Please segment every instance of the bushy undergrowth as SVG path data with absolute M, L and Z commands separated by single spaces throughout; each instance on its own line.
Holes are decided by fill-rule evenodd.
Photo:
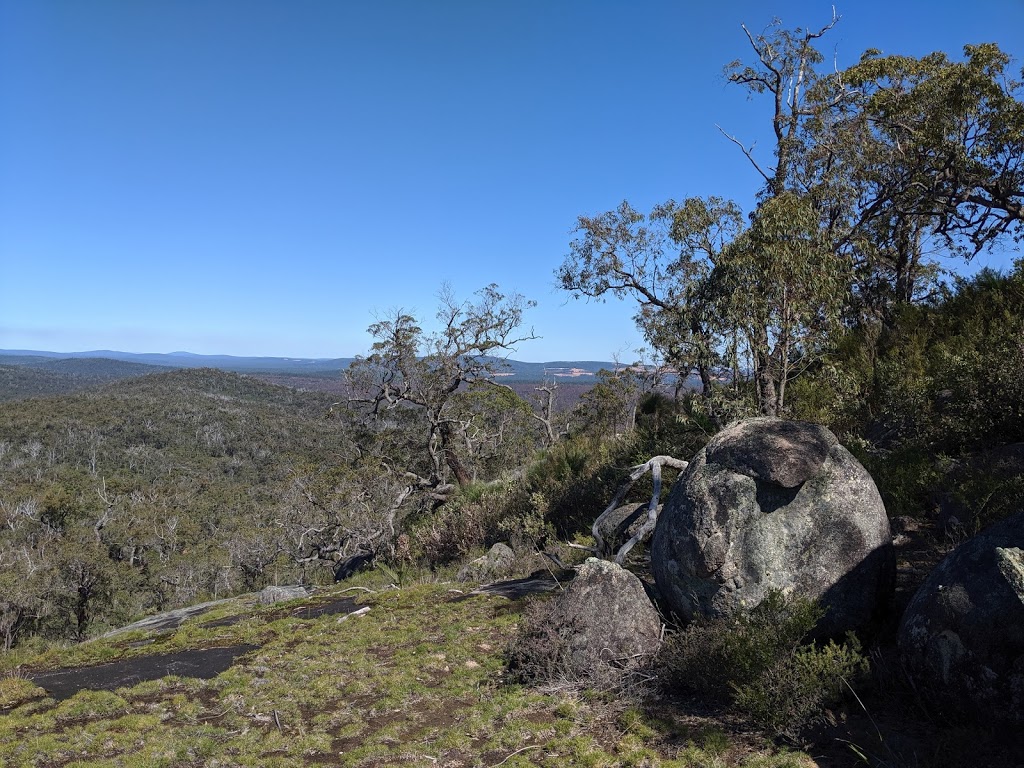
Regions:
M 557 600 L 540 598 L 533 600 L 524 611 L 518 630 L 505 650 L 510 681 L 549 689 L 587 690 L 601 692 L 614 692 L 619 695 L 637 696 L 645 690 L 651 677 L 648 666 L 650 659 L 639 665 L 624 665 L 595 653 L 585 651 L 573 641 L 582 630 L 578 623 L 558 614 Z
M 696 694 L 736 708 L 771 735 L 794 737 L 816 721 L 827 707 L 841 700 L 843 686 L 854 682 L 868 668 L 858 640 L 851 634 L 842 645 L 831 642 L 821 645 L 804 641 L 823 613 L 813 601 L 787 598 L 774 590 L 751 612 L 731 617 L 697 620 L 667 640 L 659 657 L 658 667 L 667 688 Z

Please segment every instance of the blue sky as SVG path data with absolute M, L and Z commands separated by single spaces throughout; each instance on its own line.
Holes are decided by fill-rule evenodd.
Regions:
M 0 0 L 0 348 L 212 353 L 337 358 L 367 352 L 373 316 L 401 307 L 429 321 L 445 281 L 463 298 L 492 281 L 539 302 L 526 319 L 542 338 L 522 344 L 514 356 L 524 360 L 632 358 L 640 342 L 628 303 L 588 304 L 571 300 L 555 288 L 554 272 L 567 252 L 576 216 L 609 210 L 625 198 L 642 210 L 668 198 L 720 194 L 749 207 L 759 179 L 737 149 L 719 134 L 716 123 L 770 157 L 769 106 L 724 83 L 722 65 L 750 54 L 740 23 L 759 31 L 776 15 L 788 26 L 822 26 L 832 15 L 826 2 L 606 2 L 602 0 L 342 0 L 260 1 Z M 836 6 L 843 19 L 823 43 L 844 67 L 869 47 L 915 56 L 939 49 L 958 56 L 964 43 L 996 41 L 1019 62 L 1024 56 L 1024 0 L 856 1 Z M 974 265 L 1009 266 L 1014 252 L 980 256 Z

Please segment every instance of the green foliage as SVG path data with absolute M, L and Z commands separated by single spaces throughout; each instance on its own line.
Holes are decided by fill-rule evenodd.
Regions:
M 772 735 L 794 736 L 809 725 L 822 713 L 823 707 L 839 701 L 841 681 L 851 683 L 866 670 L 866 659 L 861 655 L 859 642 L 851 634 L 843 645 L 805 643 L 804 639 L 822 616 L 822 609 L 812 601 L 785 597 L 781 592 L 773 591 L 751 611 L 727 618 L 699 619 L 667 640 L 659 657 L 663 678 L 669 687 L 689 691 L 736 707 Z
M 409 524 L 408 533 L 412 546 L 411 555 L 431 566 L 441 566 L 465 559 L 469 553 L 490 547 L 501 538 L 501 523 L 510 513 L 511 489 L 507 483 L 496 483 L 492 485 L 478 484 L 461 489 L 442 505 L 420 516 Z
M 868 660 L 861 654 L 859 641 L 851 635 L 843 645 L 830 641 L 824 646 L 805 645 L 798 648 L 790 655 L 777 659 L 754 679 L 735 688 L 735 705 L 770 735 L 797 739 L 802 731 L 823 717 L 826 708 L 840 701 L 847 688 L 868 670 Z
M 1024 382 L 1018 373 L 1024 366 L 1024 262 L 1018 262 L 1012 273 L 1000 274 L 984 270 L 971 279 L 961 279 L 928 305 L 902 307 L 891 314 L 888 325 L 865 325 L 846 334 L 829 353 L 828 364 L 810 372 L 804 383 L 792 390 L 794 415 L 829 424 L 856 453 L 878 483 L 890 515 L 921 515 L 943 497 L 957 502 L 965 529 L 975 531 L 1012 511 L 1023 463 L 1000 448 L 1024 441 Z
M 493 479 L 485 474 L 529 449 L 529 408 L 514 392 L 496 383 L 494 376 L 503 366 L 500 354 L 510 352 L 518 342 L 533 337 L 532 332 L 521 331 L 524 311 L 535 305 L 518 294 L 504 295 L 494 283 L 478 291 L 476 301 L 458 302 L 447 286 L 440 291 L 436 333 L 426 333 L 416 318 L 400 310 L 368 327 L 375 340 L 368 357 L 356 359 L 346 373 L 353 403 L 360 404 L 368 430 L 384 437 L 377 446 L 383 464 L 412 482 L 409 493 L 417 500 L 427 497 L 443 501 L 455 486 L 464 486 L 476 481 Z M 487 387 L 502 391 L 484 392 Z
M 527 467 L 525 489 L 530 506 L 539 511 L 560 537 L 571 537 L 577 531 L 589 530 L 591 524 L 613 495 L 621 477 L 620 467 L 628 467 L 629 441 L 602 441 L 595 438 L 572 437 L 541 453 L 538 459 Z
M 379 521 L 367 515 L 365 505 L 383 486 L 373 465 L 363 464 L 355 457 L 349 424 L 323 419 L 331 405 L 330 396 L 299 392 L 233 374 L 199 369 L 135 378 L 90 393 L 0 404 L 0 587 L 0 636 L 8 648 L 35 632 L 52 639 L 75 639 L 122 623 L 140 614 L 261 587 L 272 580 L 316 581 L 315 563 L 330 563 L 328 550 L 352 552 Z

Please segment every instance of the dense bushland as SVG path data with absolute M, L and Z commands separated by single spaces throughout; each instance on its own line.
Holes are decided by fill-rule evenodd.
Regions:
M 1024 261 L 1019 261 L 1007 275 L 985 270 L 971 279 L 957 279 L 928 302 L 901 307 L 888 322 L 855 327 L 837 340 L 825 363 L 793 387 L 793 416 L 830 425 L 859 455 L 880 487 L 890 516 L 940 514 L 944 524 L 952 517 L 970 534 L 1018 509 L 1024 494 L 1024 450 L 1024 381 L 1019 374 L 1024 366 Z

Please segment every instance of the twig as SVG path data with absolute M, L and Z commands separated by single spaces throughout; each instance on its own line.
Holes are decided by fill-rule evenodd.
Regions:
M 347 614 L 337 620 L 337 623 L 341 623 L 352 617 L 361 616 L 369 612 L 371 607 L 367 606 Z
M 279 731 L 283 730 L 282 729 L 278 711 L 274 708 L 273 713 L 275 722 Z
M 355 590 L 359 590 L 364 591 L 371 594 L 376 594 L 376 590 L 373 590 L 365 587 L 359 586 L 353 586 L 340 591 L 342 593 Z
M 592 553 L 596 555 L 598 551 L 596 547 L 587 546 L 574 543 L 570 542 L 565 542 L 568 547 L 576 549 L 584 550 Z
M 559 567 L 564 570 L 568 568 L 566 566 L 556 554 L 538 550 L 540 554 L 547 557 Z M 546 569 L 560 590 L 564 592 L 564 588 L 558 578 L 551 569 L 545 560 L 544 564 Z
M 525 751 L 533 749 L 538 749 L 542 747 L 539 745 L 531 745 L 519 749 L 511 753 L 505 758 L 491 767 L 496 768 L 506 762 L 514 756 Z

